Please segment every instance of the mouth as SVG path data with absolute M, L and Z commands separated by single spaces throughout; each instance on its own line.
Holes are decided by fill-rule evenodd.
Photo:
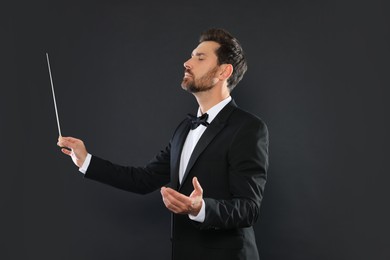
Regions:
M 184 78 L 193 77 L 191 73 L 190 72 L 186 70 L 184 74 Z

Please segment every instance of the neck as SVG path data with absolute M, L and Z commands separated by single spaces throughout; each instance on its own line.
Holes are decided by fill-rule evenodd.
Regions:
M 194 93 L 194 95 L 200 107 L 202 114 L 206 112 L 211 108 L 222 101 L 230 96 L 230 91 L 226 88 L 228 87 L 222 88 L 215 87 L 210 90 L 203 92 Z

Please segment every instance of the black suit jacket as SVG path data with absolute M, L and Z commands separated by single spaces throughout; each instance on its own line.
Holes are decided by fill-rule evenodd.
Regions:
M 85 177 L 93 179 L 129 191 L 143 194 L 154 191 L 165 184 L 188 196 L 193 191 L 192 178 L 197 177 L 204 191 L 203 195 L 206 206 L 206 215 L 203 223 L 196 222 L 189 219 L 187 215 L 172 214 L 172 239 L 173 247 L 172 258 L 176 260 L 207 259 L 243 259 L 254 260 L 259 259 L 254 233 L 253 225 L 258 218 L 266 179 L 266 173 L 268 166 L 268 133 L 267 128 L 263 121 L 253 115 L 238 108 L 232 100 L 220 112 L 207 128 L 194 149 L 181 184 L 179 184 L 179 165 L 182 148 L 190 128 L 190 121 L 186 119 L 180 123 L 174 133 L 169 145 L 144 167 L 123 167 L 93 156 Z

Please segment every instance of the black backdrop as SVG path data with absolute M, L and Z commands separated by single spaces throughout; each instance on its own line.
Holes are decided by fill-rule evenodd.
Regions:
M 47 1 L 16 1 L 1 8 L 1 36 L 2 57 L 0 110 L 1 115 L 0 244 L 0 259 L 170 259 L 169 214 L 162 204 L 159 192 L 144 196 L 124 192 L 83 178 L 68 158 L 60 153 L 56 146 L 57 132 L 45 55 L 46 50 L 50 55 L 63 134 L 79 137 L 85 141 L 90 152 L 123 164 L 142 165 L 166 145 L 176 125 L 187 113 L 196 111 L 197 105 L 193 97 L 181 90 L 180 83 L 183 73 L 183 63 L 197 44 L 199 33 L 210 27 L 224 27 L 239 38 L 248 56 L 249 69 L 245 78 L 232 94 L 240 106 L 260 116 L 267 122 L 270 132 L 270 170 L 261 217 L 255 227 L 262 260 L 329 259 L 390 259 L 388 188 L 388 120 L 389 22 L 386 1 L 171 1 Z

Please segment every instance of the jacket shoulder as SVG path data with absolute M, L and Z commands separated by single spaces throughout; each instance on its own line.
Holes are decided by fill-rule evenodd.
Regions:
M 234 121 L 240 122 L 242 124 L 248 124 L 256 126 L 263 129 L 268 132 L 268 129 L 266 124 L 263 119 L 254 114 L 243 109 L 239 107 L 236 107 L 231 116 L 231 120 Z

